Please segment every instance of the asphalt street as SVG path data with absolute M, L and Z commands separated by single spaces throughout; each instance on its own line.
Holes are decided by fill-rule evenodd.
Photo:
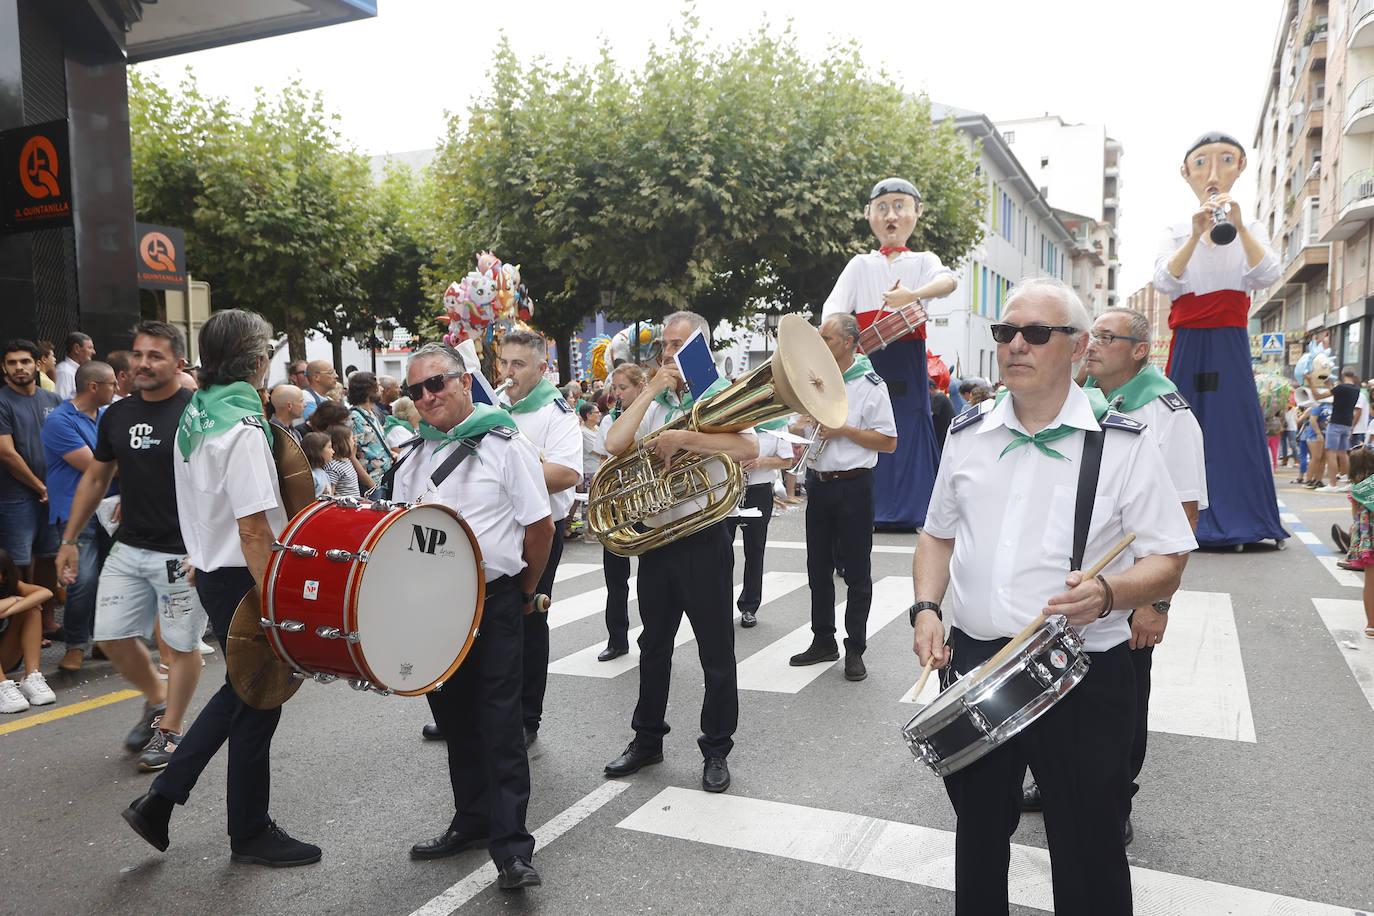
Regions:
M 0 720 L 3 828 L 0 836 L 0 912 L 31 914 L 186 912 L 221 913 L 810 913 L 941 914 L 952 912 L 953 815 L 940 780 L 910 756 L 898 730 L 920 707 L 909 697 L 918 675 L 906 619 L 913 535 L 879 534 L 873 558 L 875 597 L 865 682 L 845 682 L 841 663 L 789 670 L 785 659 L 810 641 L 801 509 L 773 520 L 760 625 L 736 632 L 741 712 L 728 794 L 700 792 L 701 760 L 695 741 L 703 680 L 689 628 L 683 628 L 676 657 L 664 762 L 621 781 L 606 780 L 601 768 L 625 747 L 638 684 L 635 656 L 596 663 L 605 639 L 599 546 L 570 542 L 554 597 L 551 669 L 544 725 L 531 752 L 533 793 L 528 816 L 544 886 L 515 894 L 500 892 L 484 850 L 429 863 L 408 860 L 409 844 L 442 832 L 453 812 L 443 745 L 420 740 L 429 709 L 422 699 L 358 694 L 342 684 L 306 684 L 286 706 L 273 749 L 273 816 L 291 834 L 324 847 L 320 864 L 281 871 L 230 863 L 225 828 L 225 754 L 206 771 L 190 802 L 173 814 L 170 850 L 160 854 L 131 832 L 118 812 L 149 785 L 120 744 L 141 706 L 106 662 L 89 662 L 79 678 L 50 678 L 59 703 Z M 1346 496 L 1300 490 L 1287 472 L 1276 478 L 1286 522 L 1295 535 L 1283 551 L 1270 544 L 1194 554 L 1157 658 L 1150 741 L 1129 850 L 1138 914 L 1338 914 L 1374 909 L 1373 833 L 1368 788 L 1374 785 L 1374 639 L 1364 638 L 1359 575 L 1336 569 L 1328 528 L 1350 519 Z M 1050 912 L 1049 873 L 1041 815 L 1026 814 L 1013 839 L 1013 912 Z M 417 640 L 425 639 L 424 614 L 396 582 L 397 606 Z M 224 678 L 223 657 L 209 656 L 193 713 Z M 44 671 L 54 671 L 61 645 L 45 653 Z

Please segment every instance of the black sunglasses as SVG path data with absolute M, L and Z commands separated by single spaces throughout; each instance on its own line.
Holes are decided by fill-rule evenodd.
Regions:
M 1024 327 L 1002 323 L 991 325 L 991 333 L 994 340 L 1000 344 L 1010 344 L 1019 332 L 1028 345 L 1044 345 L 1050 340 L 1051 333 L 1056 331 L 1071 335 L 1079 333 L 1078 329 L 1066 326 L 1054 326 L 1032 325 Z
M 420 382 L 404 386 L 405 394 L 413 401 L 419 401 L 423 396 L 425 390 L 437 394 L 444 390 L 447 379 L 459 377 L 465 374 L 465 372 L 449 372 L 428 377 Z

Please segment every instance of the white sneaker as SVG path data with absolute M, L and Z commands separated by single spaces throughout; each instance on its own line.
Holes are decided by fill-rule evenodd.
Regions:
M 22 712 L 30 709 L 30 703 L 23 695 L 14 681 L 9 679 L 0 681 L 0 713 L 8 714 Z
M 202 640 L 199 641 L 198 650 L 202 656 L 207 655 L 214 654 L 216 650 L 215 647 Z
M 35 671 L 18 683 L 18 688 L 22 695 L 28 700 L 29 704 L 35 706 L 52 704 L 56 702 L 56 696 L 47 683 L 41 672 Z

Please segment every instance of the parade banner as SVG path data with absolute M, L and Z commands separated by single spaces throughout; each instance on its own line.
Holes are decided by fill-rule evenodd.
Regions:
M 71 166 L 67 120 L 58 120 L 0 132 L 0 198 L 3 202 L 3 231 L 13 233 L 72 226 Z
M 184 290 L 186 286 L 185 249 L 185 237 L 182 229 L 139 223 L 135 223 L 135 233 L 137 241 L 137 279 L 140 288 L 172 290 Z

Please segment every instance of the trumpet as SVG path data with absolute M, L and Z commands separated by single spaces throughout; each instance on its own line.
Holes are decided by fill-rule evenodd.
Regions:
M 801 455 L 788 472 L 794 476 L 800 474 L 806 465 L 819 459 L 823 453 L 829 441 L 820 439 L 821 426 L 817 424 Z
M 1237 228 L 1230 221 L 1227 216 L 1227 209 L 1221 206 L 1211 208 L 1213 226 L 1209 233 L 1210 238 L 1216 245 L 1226 245 L 1233 241 L 1237 234 Z M 1216 198 L 1218 192 L 1212 191 L 1209 196 L 1209 201 Z

